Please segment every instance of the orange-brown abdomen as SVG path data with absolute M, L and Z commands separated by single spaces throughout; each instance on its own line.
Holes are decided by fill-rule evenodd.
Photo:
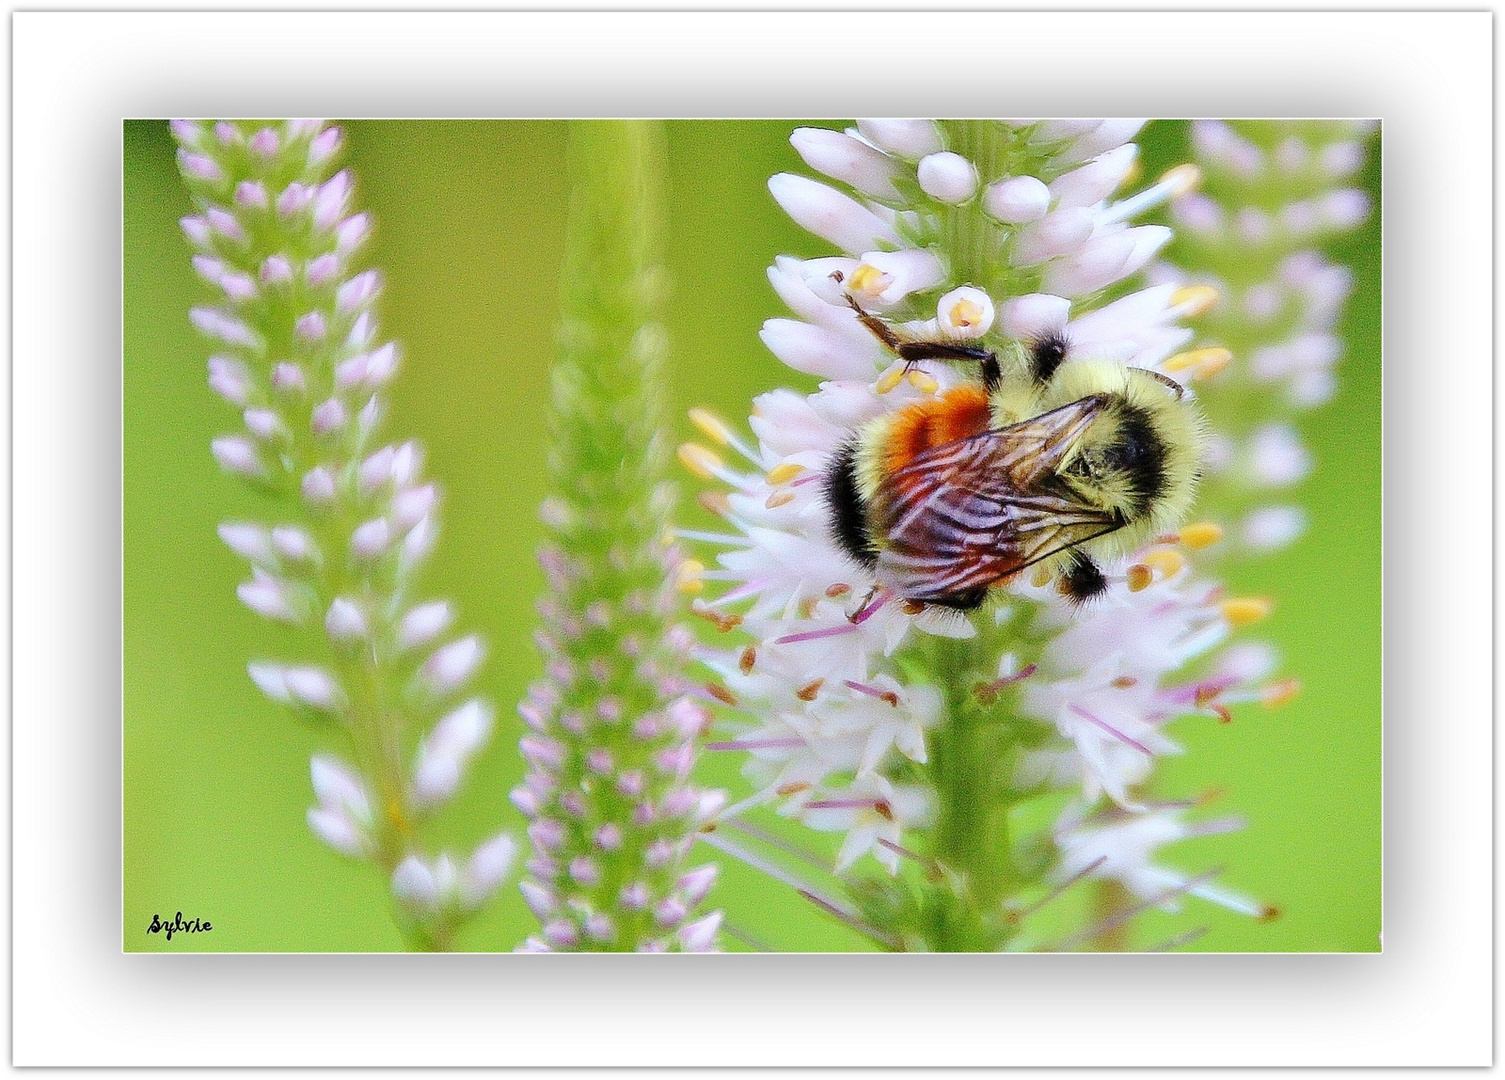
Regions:
M 988 394 L 981 386 L 963 385 L 931 398 L 908 405 L 895 415 L 882 446 L 884 473 L 890 476 L 906 466 L 919 454 L 930 449 L 987 431 L 991 421 Z

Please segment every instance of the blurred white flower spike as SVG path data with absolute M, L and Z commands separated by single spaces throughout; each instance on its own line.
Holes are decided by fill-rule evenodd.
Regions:
M 1377 124 L 1366 121 L 1196 121 L 1191 125 L 1193 154 L 1206 176 L 1205 190 L 1181 195 L 1171 204 L 1178 241 L 1149 272 L 1155 279 L 1181 287 L 1199 285 L 1216 290 L 1223 300 L 1205 319 L 1205 337 L 1247 360 L 1205 388 L 1204 405 L 1227 440 L 1225 452 L 1209 463 L 1209 487 L 1222 505 L 1238 552 L 1259 556 L 1297 541 L 1306 521 L 1300 507 L 1267 501 L 1304 478 L 1311 464 L 1293 422 L 1329 401 L 1337 390 L 1337 366 L 1345 350 L 1337 325 L 1353 283 L 1353 272 L 1322 253 L 1321 245 L 1355 229 L 1370 215 L 1369 197 L 1357 186 Z
M 1228 664 L 1230 635 L 1271 611 L 1268 599 L 1230 597 L 1196 565 L 1225 535 L 1215 522 L 1183 520 L 1104 565 L 1091 600 L 1081 603 L 1038 567 L 1007 576 L 971 614 L 884 594 L 831 493 L 833 462 L 863 433 L 898 416 L 930 416 L 924 404 L 979 383 L 997 400 L 1029 400 L 1042 380 L 1039 342 L 1056 342 L 1049 369 L 1094 363 L 1146 370 L 1188 404 L 1236 355 L 1193 325 L 1219 302 L 1218 285 L 1198 278 L 1144 275 L 1173 236 L 1169 227 L 1134 220 L 1196 190 L 1202 170 L 1182 164 L 1139 191 L 1122 191 L 1136 170 L 1139 120 L 864 121 L 843 132 L 799 128 L 790 139 L 806 162 L 836 183 L 783 174 L 769 181 L 772 195 L 797 223 L 840 250 L 821 259 L 776 258 L 768 277 L 795 317 L 769 319 L 761 339 L 790 368 L 823 380 L 814 394 L 774 389 L 754 401 L 750 441 L 702 409 L 691 415 L 708 443 L 682 446 L 680 462 L 715 488 L 701 497 L 726 527 L 680 534 L 716 555 L 682 565 L 678 580 L 696 612 L 726 635 L 700 654 L 716 678 L 707 689 L 718 718 L 711 749 L 742 754 L 754 791 L 722 812 L 709 843 L 792 884 L 829 913 L 890 949 L 986 950 L 1043 947 L 1022 918 L 1033 894 L 1110 877 L 1138 897 L 1173 878 L 1125 856 L 1076 866 L 1107 812 L 1133 823 L 1163 820 L 1150 788 L 1157 758 L 1182 750 L 1166 731 L 1180 717 L 1227 720 L 1234 705 L 1287 700 L 1296 684 L 1271 678 L 1273 662 Z M 759 805 L 844 839 L 824 881 L 796 873 L 756 848 L 791 846 L 754 822 Z M 1023 843 L 1014 833 L 1015 809 L 1027 803 L 1058 805 L 1071 794 L 1056 826 Z M 1292 479 L 1305 465 L 1273 435 L 1258 468 Z M 1255 915 L 1267 909 L 1200 878 L 1182 890 Z M 1209 830 L 1194 821 L 1156 833 L 1156 844 Z M 945 343 L 944 356 L 901 354 L 908 342 Z M 1311 159 L 1351 168 L 1355 155 L 1318 151 Z M 1267 546 L 1292 525 L 1270 520 L 1258 529 Z M 1071 947 L 1107 947 L 1108 937 L 1086 936 Z
M 417 596 L 418 577 L 436 534 L 437 488 L 422 478 L 416 443 L 382 444 L 383 388 L 399 368 L 396 343 L 379 341 L 374 306 L 382 288 L 379 272 L 354 267 L 370 218 L 351 210 L 354 185 L 349 171 L 334 171 L 342 133 L 318 120 L 264 124 L 174 120 L 181 172 L 197 209 L 180 223 L 194 251 L 193 266 L 217 296 L 190 313 L 193 324 L 211 340 L 208 385 L 238 411 L 244 431 L 214 439 L 210 450 L 222 468 L 281 498 L 285 520 L 270 524 L 232 521 L 219 527 L 227 547 L 250 562 L 251 578 L 236 590 L 246 607 L 268 619 L 322 630 L 314 664 L 253 661 L 248 673 L 267 697 L 311 717 L 333 718 L 360 767 L 315 755 L 311 772 L 319 804 L 307 813 L 313 833 L 341 854 L 373 861 L 390 879 L 399 923 L 411 948 L 447 948 L 461 922 L 499 886 L 511 859 L 511 839 L 494 836 L 457 870 L 450 855 L 425 856 L 420 835 L 425 817 L 459 790 L 464 768 L 490 735 L 490 708 L 475 699 L 454 709 L 454 701 L 474 678 L 484 654 L 478 637 L 441 640 L 452 616 L 448 603 Z

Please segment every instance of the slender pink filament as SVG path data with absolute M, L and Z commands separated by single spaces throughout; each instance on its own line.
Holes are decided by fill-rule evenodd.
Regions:
M 1149 757 L 1154 757 L 1154 752 L 1142 743 L 1128 736 L 1114 727 L 1091 714 L 1076 704 L 1070 706 L 1071 711 L 1095 724 L 1122 742 L 1139 750 Z
M 844 685 L 857 692 L 885 701 L 896 708 L 898 704 L 898 696 L 896 692 L 875 687 L 844 679 Z
M 795 738 L 769 738 L 765 739 L 757 739 L 735 740 L 705 743 L 705 750 L 750 750 L 770 748 L 796 748 L 804 745 L 803 740 Z
M 774 639 L 774 644 L 789 644 L 846 634 L 856 632 L 857 628 L 854 623 L 845 623 L 834 626 L 816 630 L 802 632 Z

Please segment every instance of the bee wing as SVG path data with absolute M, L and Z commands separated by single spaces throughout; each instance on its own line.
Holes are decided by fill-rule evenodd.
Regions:
M 1089 397 L 1010 427 L 989 431 L 922 452 L 891 478 L 886 488 L 885 536 L 879 552 L 878 577 L 906 599 L 942 603 L 982 589 L 1041 560 L 1120 527 L 1114 515 L 1042 486 L 1077 438 L 1105 406 L 1104 398 Z

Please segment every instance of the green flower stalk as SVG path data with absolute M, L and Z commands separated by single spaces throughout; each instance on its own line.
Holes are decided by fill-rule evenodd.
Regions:
M 1334 330 L 1352 283 L 1352 272 L 1321 254 L 1320 246 L 1361 225 L 1370 211 L 1368 196 L 1345 185 L 1362 169 L 1374 124 L 1361 121 L 1200 120 L 1192 125 L 1193 157 L 1206 174 L 1203 190 L 1176 199 L 1171 206 L 1178 235 L 1154 275 L 1163 280 L 1212 286 L 1223 299 L 1203 320 L 1203 335 L 1238 360 L 1201 397 L 1221 436 L 1212 444 L 1204 503 L 1229 521 L 1235 542 L 1228 550 L 1251 555 L 1276 550 L 1295 540 L 1305 528 L 1305 511 L 1282 495 L 1304 478 L 1312 464 L 1295 426 L 1301 415 L 1331 399 L 1344 344 Z
M 310 764 L 318 805 L 308 812 L 309 826 L 324 842 L 345 855 L 373 862 L 390 881 L 398 924 L 414 948 L 447 948 L 456 929 L 493 895 L 510 868 L 515 844 L 505 833 L 482 843 L 467 859 L 428 849 L 422 838 L 425 819 L 458 791 L 467 763 L 489 738 L 493 714 L 485 701 L 464 696 L 484 654 L 477 636 L 452 636 L 453 610 L 447 601 L 422 597 L 417 582 L 437 536 L 438 488 L 423 478 L 419 445 L 382 443 L 383 389 L 398 369 L 397 345 L 379 339 L 374 307 L 381 285 L 376 270 L 354 271 L 358 253 L 371 228 L 367 214 L 351 212 L 352 176 L 336 169 L 341 132 L 318 121 L 266 123 L 174 121 L 180 168 L 198 211 L 182 221 L 197 272 L 216 290 L 216 302 L 192 309 L 193 323 L 216 344 L 208 363 L 210 386 L 239 412 L 243 430 L 214 440 L 212 451 L 222 467 L 268 495 L 272 521 L 225 523 L 218 531 L 229 547 L 250 562 L 251 577 L 237 592 L 250 609 L 285 628 L 287 648 L 299 660 L 252 662 L 249 675 L 264 693 L 306 719 L 330 723 L 352 760 L 319 753 Z
M 683 670 L 692 640 L 671 618 L 679 605 L 671 583 L 680 555 L 664 541 L 675 492 L 666 480 L 661 403 L 664 333 L 656 318 L 664 283 L 658 252 L 662 132 L 649 122 L 576 122 L 570 128 L 570 165 L 572 181 L 559 351 L 553 374 L 551 478 L 554 491 L 541 510 L 552 539 L 539 555 L 549 581 L 537 641 L 545 660 L 545 677 L 533 685 L 519 711 L 531 730 L 520 743 L 530 771 L 512 800 L 528 817 L 533 850 L 522 892 L 543 927 L 523 948 L 536 951 L 699 951 L 714 948 L 721 913 L 694 914 L 715 880 L 714 866 L 689 867 L 686 856 L 704 820 L 719 806 L 719 793 L 703 793 L 687 783 L 698 738 L 710 718 L 687 694 Z
M 814 395 L 778 389 L 756 399 L 750 443 L 713 416 L 693 416 L 712 444 L 681 447 L 684 465 L 730 490 L 711 499 L 729 528 L 681 536 L 721 548 L 713 568 L 692 564 L 680 575 L 685 589 L 725 588 L 694 608 L 727 633 L 725 646 L 703 651 L 725 709 L 712 749 L 744 754 L 754 792 L 722 813 L 707 843 L 790 882 L 822 908 L 888 950 L 974 950 L 1118 947 L 1124 926 L 1145 907 L 1175 908 L 1190 895 L 1260 918 L 1271 911 L 1212 880 L 1159 865 L 1159 849 L 1186 837 L 1240 828 L 1239 820 L 1203 817 L 1193 802 L 1150 797 L 1155 762 L 1181 749 L 1166 730 L 1179 717 L 1226 719 L 1233 705 L 1282 700 L 1291 691 L 1229 636 L 1267 611 L 1266 603 L 1229 596 L 1192 567 L 1196 551 L 1219 538 L 1216 526 L 1193 521 L 1103 565 L 1099 594 L 1077 605 L 1036 568 L 997 582 L 989 602 L 970 614 L 910 601 L 882 583 L 838 507 L 843 448 L 897 415 L 918 416 L 939 396 L 980 383 L 979 355 L 995 355 L 1006 387 L 1028 385 L 1030 343 L 1060 340 L 1059 371 L 1147 369 L 1192 399 L 1218 366 L 1184 323 L 1208 312 L 1217 295 L 1205 285 L 1145 282 L 1143 273 L 1172 230 L 1133 219 L 1197 185 L 1198 169 L 1181 165 L 1138 193 L 1118 195 L 1136 162 L 1138 120 L 858 121 L 854 131 L 799 129 L 790 140 L 809 165 L 836 183 L 775 175 L 769 190 L 795 221 L 839 250 L 824 259 L 777 258 L 769 280 L 796 318 L 768 320 L 762 341 L 791 368 L 823 379 Z M 761 847 L 790 843 L 753 822 L 758 806 L 842 838 L 828 875 L 794 874 Z M 1075 934 L 1050 939 L 1035 914 L 1082 881 L 1099 882 L 1111 902 Z M 903 342 L 948 342 L 953 360 L 898 355 Z

